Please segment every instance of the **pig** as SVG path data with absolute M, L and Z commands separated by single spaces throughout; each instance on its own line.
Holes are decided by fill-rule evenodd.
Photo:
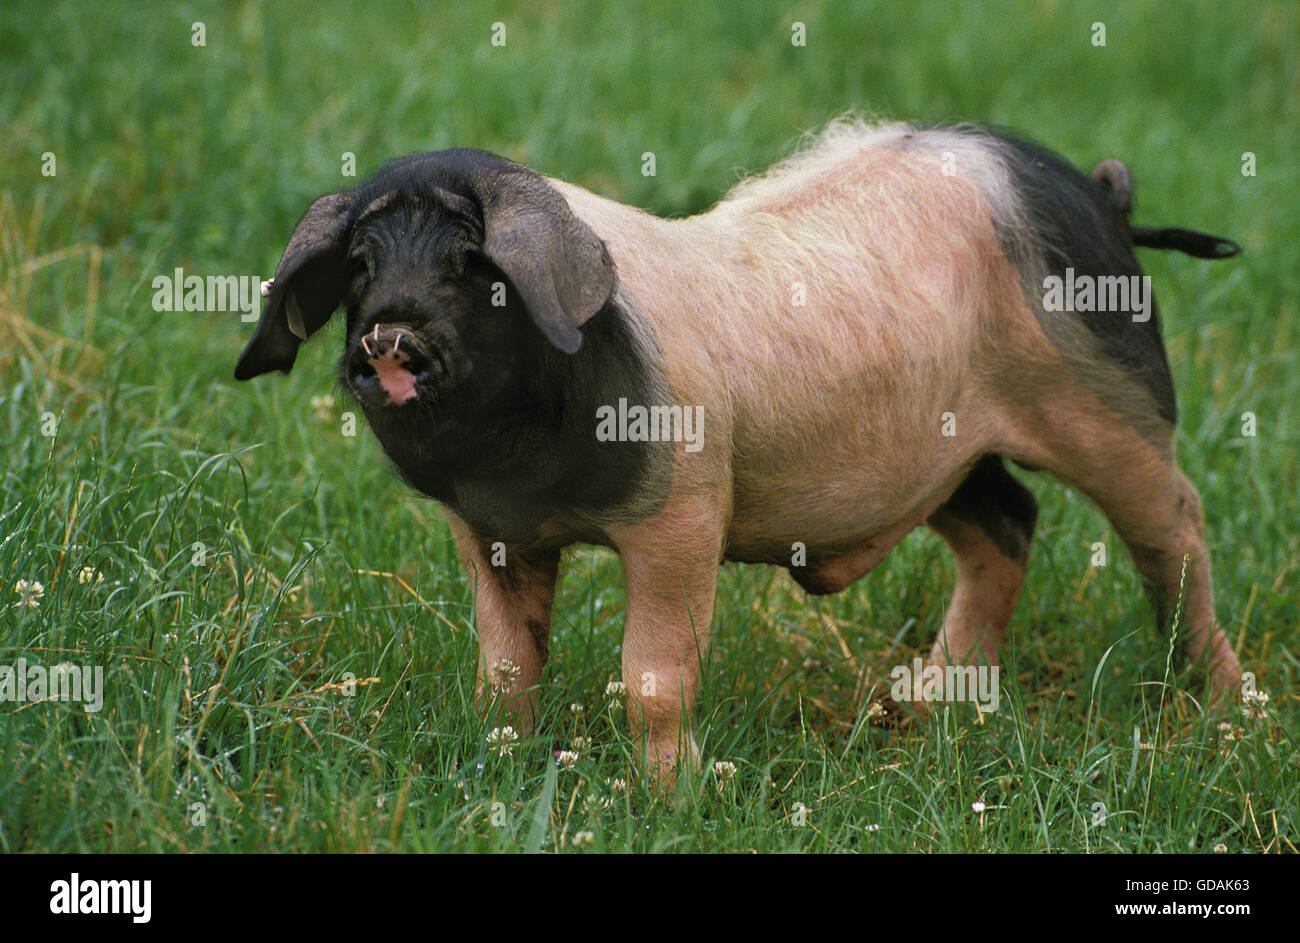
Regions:
M 342 307 L 347 331 L 338 373 L 400 477 L 441 504 L 474 591 L 479 642 L 478 692 L 522 733 L 534 729 L 562 550 L 577 542 L 611 547 L 623 561 L 628 602 L 621 657 L 629 720 L 646 772 L 670 784 L 680 764 L 699 762 L 689 722 L 708 638 L 721 562 L 783 565 L 808 594 L 838 593 L 865 575 L 917 526 L 935 530 L 956 555 L 956 588 L 928 663 L 994 666 L 1020 592 L 1033 542 L 1038 505 L 1005 462 L 1052 474 L 1092 499 L 1120 534 L 1164 621 L 1178 609 L 1187 652 L 1219 699 L 1238 688 L 1242 667 L 1216 619 L 1200 497 L 1175 460 L 1175 396 L 1154 300 L 1134 247 L 1172 248 L 1200 258 L 1228 258 L 1240 249 L 1233 241 L 1190 230 L 1131 226 L 1132 182 L 1125 166 L 1112 158 L 1085 176 L 1054 152 L 1005 130 L 969 125 L 878 124 L 838 119 L 776 167 L 742 181 L 707 213 L 664 220 L 481 150 L 453 149 L 395 159 L 358 187 L 318 198 L 295 228 L 271 283 L 259 324 L 236 366 L 237 380 L 291 368 L 299 346 Z

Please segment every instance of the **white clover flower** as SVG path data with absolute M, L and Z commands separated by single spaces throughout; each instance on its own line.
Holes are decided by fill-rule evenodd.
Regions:
M 487 736 L 487 742 L 497 749 L 499 756 L 512 756 L 514 744 L 519 741 L 519 736 L 512 726 L 494 728 Z
M 20 601 L 15 605 L 29 609 L 34 609 L 40 606 L 39 600 L 43 598 L 45 590 L 43 584 L 38 581 L 18 580 L 14 585 L 14 590 L 20 597 Z
M 1221 739 L 1224 744 L 1230 744 L 1241 739 L 1245 734 L 1244 729 L 1235 726 L 1230 723 L 1225 722 L 1218 725 L 1218 729 L 1221 734 Z
M 52 682 L 58 678 L 70 676 L 75 676 L 80 667 L 69 661 L 63 661 L 53 666 L 50 670 L 49 674 Z
M 334 397 L 327 395 L 321 395 L 319 396 L 313 396 L 310 401 L 311 407 L 317 419 L 323 422 L 329 422 L 334 418 L 335 402 Z
M 724 790 L 736 772 L 736 768 L 735 764 L 729 761 L 715 761 L 713 768 L 715 776 L 717 779 L 717 787 L 720 792 Z
M 502 659 L 492 665 L 489 672 L 490 678 L 490 689 L 493 696 L 512 692 L 521 673 L 521 668 L 508 659 Z
M 612 699 L 623 699 L 626 695 L 626 685 L 621 681 L 608 682 L 605 691 L 606 696 Z
M 613 792 L 622 792 L 626 790 L 627 786 L 626 780 L 622 778 L 616 778 L 609 782 L 610 787 Z
M 569 709 L 572 714 L 577 715 L 583 714 L 585 710 L 585 706 L 580 703 L 574 702 L 569 705 Z
M 879 831 L 880 825 L 876 823 L 871 823 L 873 824 L 869 824 L 865 827 L 867 832 L 874 832 Z
M 1255 691 L 1248 694 L 1243 693 L 1243 706 L 1242 710 L 1245 717 L 1253 719 L 1262 719 L 1267 717 L 1267 706 L 1269 699 L 1269 693 L 1262 691 Z
M 977 800 L 971 804 L 971 808 L 975 813 L 980 814 L 984 813 L 987 807 L 983 801 Z
M 1228 851 L 1228 846 L 1224 843 L 1217 843 L 1213 848 L 1213 853 L 1218 854 L 1226 854 Z
M 583 736 L 575 736 L 573 743 L 573 750 L 580 753 L 590 751 L 593 744 L 592 738 Z
M 576 848 L 582 849 L 590 846 L 594 840 L 594 833 L 590 831 L 580 831 L 575 833 L 572 839 L 572 845 Z
M 563 766 L 567 768 L 573 768 L 579 760 L 580 756 L 578 752 L 570 750 L 564 751 L 556 751 L 556 757 L 558 762 Z
M 91 566 L 84 566 L 78 573 L 78 584 L 92 584 L 97 585 L 104 582 L 104 575 Z

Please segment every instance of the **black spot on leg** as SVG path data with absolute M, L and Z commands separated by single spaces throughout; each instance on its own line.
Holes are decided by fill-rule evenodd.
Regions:
M 547 612 L 552 603 L 560 555 L 558 551 L 513 547 L 507 547 L 507 565 L 492 568 L 492 573 L 505 597 L 518 612 L 537 612 L 539 605 Z M 524 623 L 543 664 L 548 657 L 550 628 L 549 619 L 529 615 Z
M 542 620 L 529 618 L 526 623 L 541 661 L 545 663 L 549 654 L 549 628 Z
M 493 567 L 502 588 L 506 593 L 514 595 L 519 592 L 521 585 L 521 578 L 519 573 L 507 563 L 507 565 L 500 567 Z
M 1000 456 L 990 455 L 981 459 L 942 508 L 962 521 L 976 526 L 985 533 L 1003 555 L 1014 560 L 1027 560 L 1037 518 L 1037 503 L 1032 493 L 1005 469 Z

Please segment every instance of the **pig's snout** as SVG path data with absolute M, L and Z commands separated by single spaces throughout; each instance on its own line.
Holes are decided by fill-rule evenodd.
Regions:
M 435 394 L 445 374 L 440 360 L 406 327 L 378 325 L 358 339 L 349 358 L 348 371 L 349 382 L 356 395 L 368 404 L 378 406 L 402 406 Z

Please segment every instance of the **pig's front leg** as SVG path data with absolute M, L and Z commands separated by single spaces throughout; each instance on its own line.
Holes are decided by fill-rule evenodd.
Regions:
M 559 551 L 540 551 L 507 545 L 493 549 L 493 543 L 475 534 L 464 522 L 448 511 L 447 518 L 475 593 L 477 627 L 480 649 L 476 691 L 480 704 L 486 707 L 500 703 L 503 723 L 513 726 L 521 736 L 534 730 L 538 709 L 538 683 L 548 652 L 552 606 L 558 573 Z
M 671 788 L 675 781 L 675 768 L 682 762 L 697 764 L 700 757 L 688 725 L 700 676 L 700 662 L 707 650 L 722 543 L 722 529 L 716 501 L 676 501 L 652 521 L 640 523 L 616 541 L 625 569 L 628 608 L 623 645 L 623 674 L 631 732 L 642 754 L 645 772 L 660 784 Z

